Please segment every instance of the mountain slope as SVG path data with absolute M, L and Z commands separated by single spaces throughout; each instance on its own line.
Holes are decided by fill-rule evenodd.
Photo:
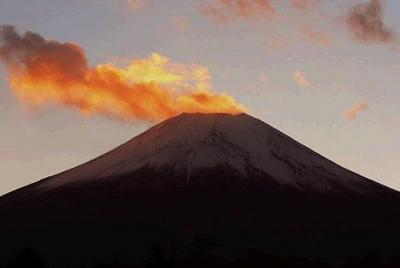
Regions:
M 38 190 L 47 190 L 76 182 L 81 183 L 123 176 L 139 170 L 144 167 L 152 169 L 172 168 L 176 174 L 185 177 L 186 181 L 181 183 L 190 184 L 192 173 L 205 169 L 222 166 L 236 173 L 245 180 L 251 180 L 253 171 L 260 172 L 273 179 L 278 184 L 295 188 L 300 191 L 325 193 L 334 192 L 343 192 L 362 195 L 375 194 L 388 189 L 341 167 L 326 159 L 263 122 L 245 114 L 236 115 L 218 114 L 184 114 L 168 120 L 156 126 L 114 150 L 90 162 L 37 184 Z
M 227 256 L 236 256 L 251 248 L 272 251 L 277 254 L 296 255 L 318 258 L 335 262 L 345 257 L 375 251 L 389 255 L 395 253 L 392 244 L 400 238 L 398 227 L 400 220 L 398 205 L 399 196 L 397 192 L 345 169 L 309 149 L 263 122 L 245 114 L 236 115 L 218 114 L 183 114 L 161 123 L 106 154 L 80 166 L 15 191 L 0 198 L 0 234 L 7 247 L 0 255 L 9 256 L 24 245 L 36 247 L 58 266 L 66 262 L 79 264 L 92 262 L 101 258 L 137 261 L 144 255 L 151 244 L 157 243 L 169 248 L 179 249 L 177 254 L 187 254 L 190 242 L 197 237 L 211 238 L 224 246 L 220 254 Z

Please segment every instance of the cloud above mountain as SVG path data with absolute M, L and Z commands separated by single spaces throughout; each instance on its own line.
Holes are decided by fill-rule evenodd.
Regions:
M 158 121 L 185 112 L 201 112 L 206 113 L 215 112 L 238 113 L 246 109 L 231 96 L 212 91 L 210 74 L 207 68 L 200 65 L 175 63 L 170 59 L 154 52 L 149 58 L 141 59 L 133 59 L 130 64 L 122 68 L 111 63 L 90 66 L 84 51 L 79 45 L 71 43 L 64 43 L 54 40 L 47 40 L 37 33 L 27 31 L 23 34 L 19 34 L 13 25 L 0 25 L 0 60 L 6 67 L 9 73 L 10 84 L 17 96 L 26 104 L 35 107 L 47 104 L 61 105 L 77 109 L 84 115 L 103 115 L 124 120 L 143 120 Z

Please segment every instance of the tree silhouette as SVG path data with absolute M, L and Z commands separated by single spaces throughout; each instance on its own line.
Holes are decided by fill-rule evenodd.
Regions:
M 292 258 L 288 258 L 281 267 L 288 268 L 329 268 L 330 266 L 321 262 L 312 260 L 306 258 L 294 257 L 290 257 Z
M 164 249 L 160 246 L 156 244 L 150 247 L 149 248 L 148 255 L 144 260 L 143 258 L 143 263 L 145 268 L 167 268 L 171 267 L 171 265 L 166 256 Z
M 45 260 L 36 252 L 32 249 L 31 248 L 27 248 L 17 253 L 17 255 L 16 259 L 9 263 L 7 267 L 8 268 L 44 268 L 46 267 L 45 262 Z
M 95 268 L 135 268 L 135 267 L 130 265 L 121 263 L 116 261 L 117 262 L 110 263 L 102 262 L 92 267 Z
M 216 241 L 211 238 L 196 237 L 191 243 L 191 245 L 193 249 L 193 256 L 194 258 L 198 258 L 200 259 L 213 254 L 216 249 L 221 246 Z
M 253 249 L 248 251 L 247 256 L 241 263 L 241 267 L 252 267 L 256 268 L 271 267 L 280 267 L 281 264 L 281 260 L 276 256 L 268 254 L 261 253 L 258 251 Z
M 396 257 L 390 260 L 388 264 L 387 268 L 396 268 L 400 267 L 400 256 Z
M 374 253 L 372 253 L 360 258 L 349 258 L 346 262 L 345 268 L 380 268 L 385 266 L 382 261 L 379 255 L 378 255 Z

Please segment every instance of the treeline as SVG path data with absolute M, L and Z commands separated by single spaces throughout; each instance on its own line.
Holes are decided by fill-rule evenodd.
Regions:
M 324 263 L 299 257 L 280 258 L 274 255 L 253 250 L 248 251 L 247 256 L 240 259 L 233 260 L 229 260 L 207 251 L 207 249 L 199 247 L 190 257 L 180 258 L 176 258 L 167 254 L 162 247 L 155 245 L 149 248 L 147 256 L 142 259 L 139 264 L 133 265 L 121 263 L 117 261 L 111 262 L 100 262 L 92 267 L 83 266 L 76 268 L 337 268 Z M 378 255 L 372 253 L 363 257 L 353 258 L 348 258 L 344 264 L 339 267 L 343 268 L 400 268 L 400 257 L 394 258 L 389 260 L 385 260 Z M 45 259 L 33 250 L 28 248 L 21 251 L 17 255 L 12 261 L 4 265 L 0 265 L 0 268 L 58 268 L 48 266 Z

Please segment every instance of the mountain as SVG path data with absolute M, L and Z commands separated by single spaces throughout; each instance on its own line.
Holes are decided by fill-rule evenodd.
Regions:
M 285 256 L 299 256 L 337 263 L 348 257 L 374 252 L 387 256 L 396 255 L 394 244 L 399 238 L 400 210 L 396 204 L 400 199 L 400 193 L 341 167 L 299 143 L 265 123 L 246 114 L 233 115 L 223 114 L 183 114 L 162 122 L 117 148 L 89 162 L 57 175 L 42 180 L 0 197 L 0 234 L 4 244 L 0 257 L 9 258 L 18 250 L 26 246 L 35 248 L 59 267 L 75 264 L 90 264 L 100 260 L 118 260 L 137 262 L 143 258 L 151 245 L 156 244 L 177 256 L 190 254 L 191 243 L 197 239 L 211 240 L 218 244 L 218 255 L 231 258 L 245 254 L 250 248 Z
M 259 177 L 259 183 L 266 184 L 274 183 L 283 187 L 289 187 L 296 191 L 326 194 L 337 194 L 374 195 L 388 192 L 389 189 L 343 168 L 326 159 L 263 122 L 245 114 L 234 115 L 222 114 L 184 114 L 161 123 L 112 151 L 90 162 L 30 186 L 29 190 L 38 193 L 46 192 L 61 187 L 72 187 L 77 184 L 88 183 L 94 183 L 105 180 L 113 179 L 137 172 L 144 169 L 161 170 L 171 170 L 180 180 L 174 180 L 175 187 L 182 187 L 192 183 L 192 178 L 199 172 L 220 167 L 246 182 L 250 182 Z

